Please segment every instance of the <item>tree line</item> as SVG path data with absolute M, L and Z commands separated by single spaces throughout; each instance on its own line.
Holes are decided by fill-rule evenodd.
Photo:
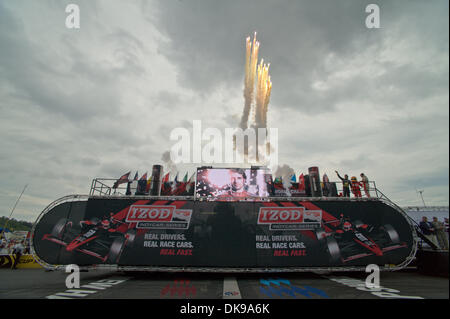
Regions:
M 24 221 L 19 221 L 13 218 L 9 219 L 6 217 L 0 217 L 0 228 L 4 228 L 5 227 L 11 231 L 30 231 L 33 225 L 32 223 Z

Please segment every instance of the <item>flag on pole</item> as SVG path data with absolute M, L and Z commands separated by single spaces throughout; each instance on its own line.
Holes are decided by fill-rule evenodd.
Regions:
M 188 182 L 188 174 L 187 171 L 184 177 L 183 180 L 184 183 Z
M 195 171 L 189 179 L 186 185 L 186 192 L 191 195 L 195 194 L 194 193 L 195 185 L 195 173 L 196 175 Z
M 141 175 L 140 181 L 144 181 L 143 180 L 147 182 L 147 171 L 142 177 Z
M 175 183 L 178 183 L 178 171 L 177 173 L 174 180 Z
M 188 183 L 190 183 L 194 182 L 195 174 L 195 172 L 194 172 L 188 181 Z
M 134 177 L 133 181 L 137 181 L 138 179 L 138 171 L 137 171 Z
M 139 179 L 135 194 L 138 195 L 144 195 L 145 191 L 146 191 L 147 181 L 147 172 Z
M 147 182 L 146 188 L 145 191 L 147 193 L 149 193 L 150 190 L 152 177 L 150 176 Z
M 305 191 L 305 182 L 303 172 L 299 177 L 298 189 L 304 191 Z
M 296 183 L 296 177 L 295 172 L 291 177 L 290 181 Z
M 171 187 L 169 180 L 170 176 L 170 172 L 166 174 L 162 180 L 161 185 L 160 191 L 161 195 L 170 195 Z
M 129 176 L 131 172 L 131 171 L 123 175 L 114 183 L 113 188 L 116 189 L 117 189 L 117 188 L 120 184 L 127 183 L 128 181 Z

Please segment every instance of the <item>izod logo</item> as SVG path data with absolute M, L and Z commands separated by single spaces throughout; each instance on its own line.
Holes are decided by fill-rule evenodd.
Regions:
M 149 222 L 153 221 L 162 222 L 167 222 L 172 220 L 173 214 L 176 208 L 175 206 L 156 206 L 140 205 L 135 206 L 131 206 L 127 215 L 126 220 L 128 222 L 143 222 L 147 221 Z
M 148 205 L 132 205 L 129 210 L 125 221 L 131 223 L 136 223 L 136 229 L 189 229 L 190 220 L 192 215 L 192 210 L 186 209 L 176 209 L 176 206 Z
M 258 220 L 258 224 L 264 225 L 268 225 L 270 230 L 312 230 L 320 227 L 322 218 L 322 210 L 307 210 L 303 207 L 261 207 L 259 211 Z
M 304 207 L 261 207 L 259 212 L 258 223 L 259 224 L 285 223 L 302 223 L 303 219 Z

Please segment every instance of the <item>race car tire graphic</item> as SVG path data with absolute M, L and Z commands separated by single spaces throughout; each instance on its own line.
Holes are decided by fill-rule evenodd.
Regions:
M 133 247 L 136 236 L 136 230 L 132 229 L 133 230 L 128 230 L 125 235 L 126 239 L 127 239 L 126 244 L 127 247 Z
M 336 262 L 340 260 L 341 259 L 341 255 L 339 246 L 335 238 L 329 237 L 327 238 L 326 239 L 326 248 L 331 257 L 331 261 L 334 262 Z
M 357 220 L 353 222 L 353 224 L 355 228 L 359 228 L 363 225 L 365 224 L 360 220 Z
M 94 216 L 91 220 L 90 218 L 90 222 L 95 225 L 101 222 L 100 219 L 99 219 L 95 217 Z
M 56 223 L 51 232 L 51 235 L 59 239 L 62 239 L 63 236 L 67 225 L 71 225 L 70 224 L 66 218 L 62 218 Z
M 388 237 L 392 243 L 398 243 L 401 241 L 397 232 L 390 224 L 387 224 L 383 226 L 382 229 L 384 232 Z
M 325 240 L 326 236 L 326 233 L 324 229 L 323 228 L 319 228 L 315 230 L 315 234 L 317 239 L 318 240 L 320 241 Z
M 113 242 L 110 248 L 107 260 L 108 260 L 108 262 L 113 264 L 117 264 L 121 254 L 125 245 L 125 239 L 121 237 L 117 237 Z

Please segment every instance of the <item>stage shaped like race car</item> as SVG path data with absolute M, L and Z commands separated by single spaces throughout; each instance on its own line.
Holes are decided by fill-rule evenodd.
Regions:
M 325 247 L 330 256 L 332 262 L 342 262 L 343 264 L 357 259 L 375 255 L 380 257 L 384 254 L 398 249 L 407 247 L 406 243 L 401 241 L 398 233 L 392 225 L 388 224 L 376 227 L 366 224 L 359 220 L 353 222 L 341 215 L 341 219 L 325 223 L 327 228 L 318 228 L 315 232 L 317 238 Z
M 198 169 L 194 193 L 187 196 L 161 196 L 161 174 L 153 174 L 151 187 L 148 194 L 127 196 L 107 187 L 105 181 L 94 180 L 90 195 L 75 195 L 62 198 L 49 205 L 41 214 L 32 229 L 32 251 L 37 261 L 46 268 L 58 268 L 70 264 L 88 267 L 95 266 L 112 266 L 131 271 L 274 272 L 328 270 L 364 270 L 368 264 L 377 264 L 382 269 L 395 270 L 404 268 L 414 257 L 418 242 L 413 225 L 404 212 L 386 198 L 375 197 L 337 197 L 336 192 L 323 196 L 317 179 L 309 179 L 311 193 L 294 186 L 285 193 L 279 188 L 274 190 L 271 174 L 265 169 L 219 169 L 202 167 Z

